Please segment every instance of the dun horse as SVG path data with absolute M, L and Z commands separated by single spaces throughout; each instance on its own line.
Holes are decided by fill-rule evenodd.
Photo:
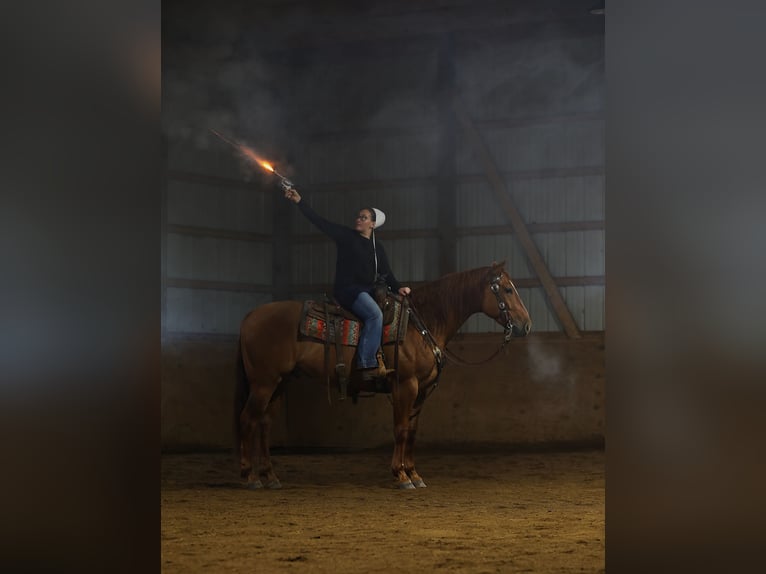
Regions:
M 445 346 L 472 314 L 483 312 L 504 327 L 506 343 L 512 336 L 526 336 L 531 327 L 530 317 L 502 263 L 467 271 L 450 274 L 412 290 L 410 297 L 412 312 L 404 339 L 395 358 L 394 345 L 383 345 L 387 365 L 399 364 L 397 372 L 389 375 L 393 408 L 395 445 L 390 469 L 399 488 L 426 487 L 425 483 L 415 469 L 413 450 L 418 426 L 418 419 L 425 400 L 440 374 Z M 326 371 L 325 346 L 322 342 L 299 340 L 298 330 L 303 304 L 297 300 L 267 303 L 250 312 L 241 323 L 234 422 L 242 476 L 250 488 L 277 488 L 281 486 L 272 466 L 269 449 L 270 426 L 276 398 L 281 394 L 292 373 L 298 371 L 321 380 Z M 346 365 L 353 365 L 354 347 L 344 347 Z

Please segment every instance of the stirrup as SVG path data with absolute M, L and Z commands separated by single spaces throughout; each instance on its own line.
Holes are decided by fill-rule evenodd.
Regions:
M 379 366 L 366 369 L 362 369 L 359 371 L 361 380 L 366 382 L 373 381 L 379 379 L 386 379 L 388 375 L 394 372 L 393 369 L 387 369 L 381 365 L 377 365 Z

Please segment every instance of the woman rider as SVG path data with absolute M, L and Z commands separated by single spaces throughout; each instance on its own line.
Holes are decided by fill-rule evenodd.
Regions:
M 301 201 L 301 195 L 293 188 L 285 189 L 285 197 L 297 205 L 305 217 L 336 243 L 337 255 L 333 295 L 340 305 L 358 317 L 363 323 L 359 339 L 357 367 L 361 370 L 364 382 L 384 377 L 388 372 L 376 356 L 381 342 L 383 316 L 380 308 L 373 297 L 375 282 L 378 277 L 383 278 L 390 289 L 402 295 L 408 295 L 411 288 L 401 286 L 391 270 L 382 243 L 376 242 L 374 230 L 385 222 L 384 213 L 376 208 L 363 208 L 359 212 L 353 229 L 327 220 L 318 215 L 306 202 Z

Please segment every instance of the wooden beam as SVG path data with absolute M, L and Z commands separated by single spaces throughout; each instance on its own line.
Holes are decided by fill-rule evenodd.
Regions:
M 506 2 L 493 2 L 489 5 L 472 2 L 464 6 L 434 7 L 431 14 L 413 14 L 399 13 L 382 16 L 367 12 L 365 18 L 356 20 L 351 27 L 344 18 L 328 21 L 318 28 L 291 38 L 289 51 L 283 48 L 285 42 L 279 31 L 270 34 L 264 33 L 258 47 L 267 60 L 289 61 L 297 55 L 307 54 L 327 62 L 337 58 L 344 63 L 354 60 L 368 61 L 375 58 L 407 58 L 419 52 L 437 50 L 444 34 L 454 34 L 459 48 L 463 45 L 474 46 L 477 41 L 495 44 L 502 42 L 516 42 L 531 38 L 558 38 L 563 35 L 572 39 L 604 35 L 604 19 L 592 17 L 576 3 L 554 2 L 555 7 L 542 5 L 538 10 L 531 10 L 515 5 L 509 8 Z M 270 13 L 269 18 L 273 21 L 279 20 Z
M 588 286 L 605 285 L 605 276 L 600 275 L 598 276 L 584 276 L 558 277 L 552 278 L 556 285 L 562 287 Z M 333 284 L 295 284 L 290 287 L 291 293 L 295 294 L 328 293 L 332 293 L 333 288 Z M 542 283 L 538 277 L 529 277 L 527 278 L 512 278 L 514 285 L 518 288 L 533 288 L 542 287 Z M 408 281 L 407 283 L 411 288 L 415 289 L 428 283 L 428 281 Z
M 272 242 L 272 235 L 270 234 L 213 228 L 186 225 L 172 224 L 166 226 L 168 233 L 172 233 L 191 236 L 227 239 L 256 242 Z
M 454 99 L 453 104 L 454 110 L 460 124 L 463 128 L 485 172 L 493 192 L 499 204 L 509 219 L 521 245 L 542 284 L 549 301 L 564 330 L 570 338 L 580 338 L 580 332 L 545 263 L 506 187 L 505 181 L 498 169 L 486 144 L 481 135 L 471 120 L 462 100 L 458 97 Z
M 408 125 L 373 128 L 350 128 L 318 131 L 313 133 L 309 136 L 312 142 L 396 138 L 419 137 L 436 137 L 441 126 L 430 123 L 424 123 L 419 125 Z M 587 113 L 511 118 L 489 118 L 473 121 L 477 127 L 511 129 L 521 127 L 561 124 L 582 123 L 604 121 L 604 112 L 599 112 Z
M 553 280 L 557 286 L 562 287 L 582 286 L 605 285 L 605 276 L 573 276 L 569 277 L 554 277 Z M 512 280 L 518 289 L 518 287 L 524 288 L 541 287 L 542 284 L 539 278 L 521 278 Z
M 528 231 L 533 234 L 563 232 L 601 230 L 606 226 L 603 220 L 539 223 L 526 224 Z M 390 240 L 438 238 L 440 232 L 436 229 L 411 229 L 407 230 L 381 230 L 379 233 L 381 240 L 392 241 Z M 507 226 L 485 226 L 457 228 L 454 233 L 459 237 L 467 237 L 489 235 L 503 235 L 516 233 L 513 229 Z M 333 241 L 322 234 L 316 233 L 306 233 L 293 236 L 294 244 L 305 244 L 328 243 Z
M 499 172 L 503 179 L 513 181 L 543 179 L 565 178 L 570 177 L 583 177 L 604 175 L 605 171 L 602 165 L 596 166 L 586 166 L 570 168 L 551 168 L 531 170 L 512 170 Z M 486 181 L 486 175 L 482 174 L 466 174 L 459 177 L 461 183 L 472 183 L 480 181 Z
M 427 187 L 440 185 L 440 179 L 435 176 L 368 180 L 324 182 L 310 185 L 311 193 L 334 192 L 357 192 L 363 190 L 388 190 L 396 188 Z M 604 166 L 582 166 L 584 167 L 543 169 L 533 170 L 514 170 L 501 172 L 502 177 L 512 181 L 521 180 L 595 176 L 604 174 Z M 259 186 L 250 182 L 193 172 L 187 172 L 175 170 L 167 172 L 167 179 L 220 187 L 225 187 L 254 190 L 263 193 L 273 193 L 273 189 Z M 464 174 L 456 176 L 458 183 L 474 183 L 487 180 L 484 174 Z
M 206 237 L 266 243 L 271 243 L 275 240 L 272 234 L 249 232 L 224 229 L 174 224 L 167 224 L 165 228 L 167 233 L 200 237 Z M 531 234 L 544 233 L 601 230 L 605 228 L 604 220 L 537 223 L 528 224 L 527 229 Z M 420 239 L 439 238 L 439 231 L 435 229 L 409 229 L 407 230 L 382 230 L 379 233 L 382 240 Z M 454 233 L 459 237 L 467 237 L 489 235 L 503 235 L 515 232 L 507 226 L 478 226 L 457 228 Z M 289 236 L 292 244 L 311 244 L 328 243 L 333 241 L 322 233 L 306 233 Z
M 441 181 L 436 177 L 430 176 L 428 177 L 417 177 L 348 181 L 325 182 L 311 185 L 311 192 L 356 192 L 362 190 L 379 190 L 386 191 L 395 188 L 423 187 L 438 186 Z M 542 169 L 534 170 L 516 170 L 500 172 L 501 177 L 511 181 L 594 176 L 604 175 L 604 166 L 585 166 L 583 167 Z M 455 176 L 459 184 L 486 181 L 486 175 L 480 174 L 465 174 Z
M 356 192 L 364 190 L 388 190 L 394 188 L 428 186 L 437 186 L 439 182 L 437 177 L 429 176 L 431 177 L 416 177 L 369 180 L 327 182 L 309 185 L 311 192 Z
M 239 333 L 212 333 L 196 331 L 166 331 L 163 337 L 163 343 L 170 343 L 178 341 L 204 341 L 227 342 L 237 343 L 239 337 Z
M 188 182 L 189 183 L 196 183 L 213 186 L 246 189 L 266 193 L 272 192 L 273 188 L 265 186 L 259 183 L 246 181 L 234 178 L 206 174 L 179 170 L 167 170 L 166 175 L 168 180 Z
M 268 285 L 234 282 L 176 278 L 167 278 L 166 283 L 166 287 L 224 291 L 241 292 L 265 293 L 272 294 L 273 290 L 273 285 Z
M 525 225 L 531 234 L 542 233 L 580 231 L 603 230 L 605 225 L 603 220 L 591 220 L 589 221 L 555 222 L 545 223 L 532 223 Z M 457 230 L 458 235 L 463 236 L 500 235 L 516 232 L 506 226 L 481 226 L 477 227 L 464 227 Z
M 474 124 L 478 127 L 510 129 L 521 127 L 536 126 L 554 124 L 586 123 L 604 121 L 604 112 L 593 112 L 591 113 L 583 113 L 545 116 L 538 116 L 511 118 L 490 118 L 479 120 L 475 120 Z
M 273 293 L 273 286 L 259 284 L 179 278 L 167 278 L 166 285 L 171 288 L 179 288 L 236 292 Z M 560 277 L 552 278 L 556 285 L 563 287 L 605 285 L 605 276 L 578 276 L 576 277 Z M 318 294 L 325 293 L 331 294 L 333 290 L 333 284 L 294 284 L 289 286 L 289 294 L 309 294 L 314 293 Z M 517 288 L 532 288 L 541 287 L 543 283 L 537 278 L 531 277 L 529 278 L 512 278 Z M 412 288 L 416 288 L 427 283 L 427 281 L 407 282 Z

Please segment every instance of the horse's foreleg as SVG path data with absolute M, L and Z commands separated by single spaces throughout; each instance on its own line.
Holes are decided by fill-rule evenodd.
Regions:
M 419 396 L 409 418 L 409 427 L 404 447 L 404 454 L 403 458 L 404 464 L 404 469 L 412 484 L 417 488 L 424 488 L 427 486 L 415 469 L 414 458 L 414 445 L 417 432 L 419 417 L 423 404 Z
M 410 443 L 410 417 L 417 394 L 417 379 L 413 378 L 406 380 L 400 381 L 392 393 L 393 407 L 394 438 L 395 442 L 391 468 L 397 487 L 401 489 L 411 489 L 415 488 L 407 471 L 407 461 L 406 456 L 408 443 Z

